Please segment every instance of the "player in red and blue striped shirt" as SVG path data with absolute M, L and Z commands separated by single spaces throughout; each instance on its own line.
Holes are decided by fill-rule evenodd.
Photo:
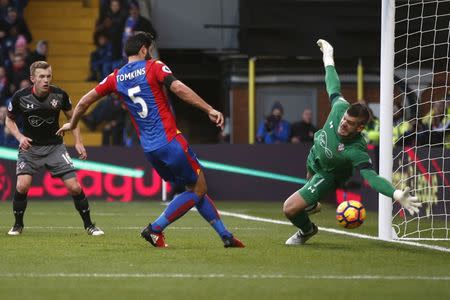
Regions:
M 140 234 L 155 247 L 166 247 L 163 231 L 167 226 L 182 216 L 194 206 L 205 219 L 216 231 L 222 239 L 225 247 L 244 247 L 243 243 L 234 237 L 225 227 L 213 202 L 206 193 L 207 187 L 203 172 L 196 156 L 176 126 L 175 119 L 164 91 L 163 86 L 167 87 L 181 99 L 207 113 L 211 121 L 222 129 L 224 120 L 222 113 L 214 109 L 192 90 L 174 77 L 170 69 L 160 61 L 151 59 L 150 54 L 154 39 L 150 33 L 138 32 L 127 40 L 125 47 L 125 52 L 128 57 L 128 63 L 120 69 L 116 70 L 82 98 L 77 105 L 70 122 L 63 125 L 58 132 L 58 135 L 75 128 L 80 118 L 90 105 L 109 93 L 117 93 L 123 100 L 126 105 L 139 136 L 141 144 L 147 158 L 163 179 L 187 186 L 187 190 L 173 199 L 166 209 L 156 221 L 148 225 Z

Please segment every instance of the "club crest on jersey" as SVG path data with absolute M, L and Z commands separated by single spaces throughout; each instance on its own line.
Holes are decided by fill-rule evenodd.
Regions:
M 337 152 L 342 152 L 345 148 L 344 144 L 342 143 L 341 142 L 338 146 L 337 150 L 339 151 Z
M 172 72 L 165 64 L 162 68 L 163 71 L 167 73 L 172 73 Z
M 50 103 L 55 110 L 57 108 L 59 103 L 56 99 L 52 99 Z

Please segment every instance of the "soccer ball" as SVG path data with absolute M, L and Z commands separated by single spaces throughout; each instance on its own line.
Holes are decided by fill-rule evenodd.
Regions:
M 356 228 L 360 226 L 364 221 L 366 217 L 366 211 L 364 207 L 361 202 L 351 200 L 349 201 L 345 201 L 340 204 L 337 208 L 336 213 L 336 218 L 340 226 L 350 229 Z

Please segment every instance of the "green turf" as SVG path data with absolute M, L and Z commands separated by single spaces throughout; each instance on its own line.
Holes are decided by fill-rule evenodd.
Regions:
M 166 230 L 166 237 L 170 247 L 166 249 L 155 249 L 144 242 L 139 236 L 139 228 L 155 218 L 165 208 L 158 203 L 91 203 L 92 214 L 99 227 L 105 230 L 106 235 L 102 237 L 87 236 L 81 227 L 81 221 L 70 202 L 42 202 L 30 201 L 25 218 L 26 229 L 20 237 L 10 237 L 5 234 L 12 224 L 11 203 L 0 203 L 0 244 L 0 299 L 236 299 L 381 299 L 450 299 L 450 254 L 421 248 L 356 238 L 321 232 L 303 247 L 286 247 L 283 242 L 296 230 L 290 226 L 245 220 L 224 216 L 225 222 L 246 245 L 246 249 L 224 249 L 217 235 L 196 212 L 189 213 Z M 262 217 L 283 220 L 280 203 L 219 202 L 218 207 L 223 210 Z M 334 217 L 334 208 L 328 207 L 313 218 L 320 226 L 338 229 Z M 369 212 L 366 224 L 352 232 L 375 235 L 377 215 Z M 438 242 L 440 246 L 450 248 L 450 242 Z M 370 276 L 365 279 L 348 278 L 362 275 Z M 385 276 L 394 276 L 391 280 Z

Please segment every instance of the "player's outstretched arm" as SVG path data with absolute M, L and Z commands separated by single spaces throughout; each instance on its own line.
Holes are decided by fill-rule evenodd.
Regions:
M 331 103 L 337 96 L 341 96 L 341 87 L 339 77 L 334 66 L 335 65 L 334 60 L 334 51 L 332 46 L 326 40 L 320 39 L 317 42 L 318 45 L 323 54 L 322 58 L 326 73 L 325 78 L 326 87 Z
M 95 89 L 93 89 L 86 94 L 85 94 L 77 104 L 74 110 L 74 112 L 71 118 L 69 123 L 65 123 L 57 132 L 58 133 L 55 134 L 63 136 L 65 132 L 74 130 L 76 128 L 79 121 L 81 117 L 87 110 L 90 106 L 93 103 L 99 100 L 101 97 L 97 92 Z
M 208 114 L 211 121 L 215 123 L 217 127 L 221 128 L 223 131 L 224 122 L 224 118 L 221 112 L 216 110 L 202 99 L 201 97 L 190 88 L 184 84 L 179 80 L 174 80 L 170 86 L 170 90 L 175 94 L 181 99 L 187 103 L 198 108 Z
M 410 188 L 408 187 L 403 190 L 396 190 L 391 183 L 382 177 L 377 174 L 374 170 L 370 169 L 364 169 L 360 171 L 363 178 L 367 180 L 370 186 L 378 192 L 397 201 L 412 215 L 419 212 L 419 209 L 422 205 L 419 201 L 417 197 L 410 194 Z
M 325 69 L 328 66 L 334 66 L 334 50 L 330 43 L 323 39 L 319 39 L 317 42 L 317 44 L 322 52 L 323 54 L 323 61 Z

